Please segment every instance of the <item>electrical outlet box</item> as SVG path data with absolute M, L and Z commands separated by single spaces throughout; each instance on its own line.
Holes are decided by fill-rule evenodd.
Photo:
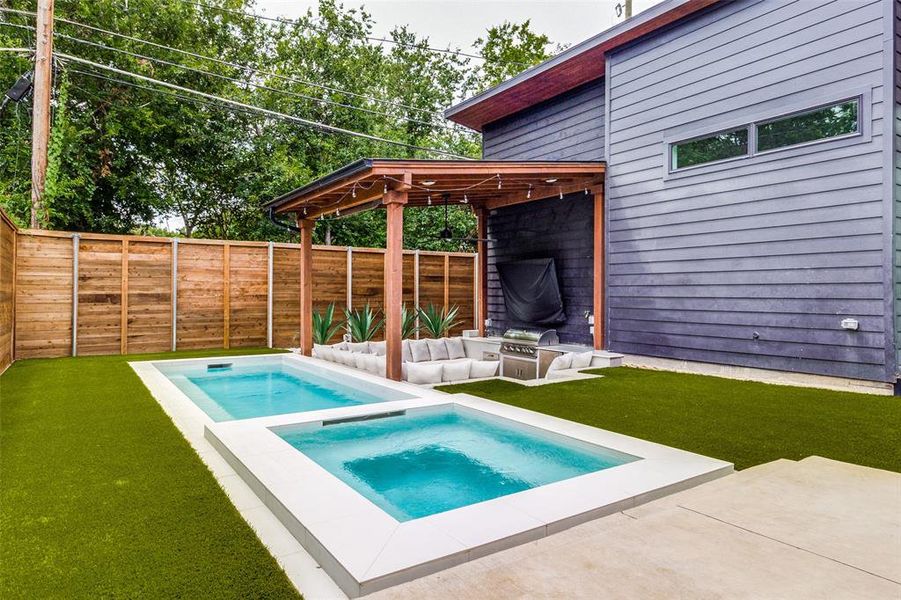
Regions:
M 855 331 L 859 330 L 859 320 L 851 318 L 841 320 L 841 327 L 846 330 L 850 330 Z

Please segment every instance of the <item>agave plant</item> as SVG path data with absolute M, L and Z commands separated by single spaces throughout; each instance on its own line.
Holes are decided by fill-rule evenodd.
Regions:
M 354 342 L 359 342 L 370 341 L 378 332 L 384 324 L 384 319 L 378 315 L 377 311 L 373 310 L 367 301 L 363 309 L 353 311 L 349 309 L 345 310 L 346 327 Z
M 343 321 L 339 320 L 335 321 L 335 303 L 331 302 L 327 307 L 323 313 L 317 311 L 312 314 L 312 332 L 314 344 L 327 344 L 344 325 Z
M 449 308 L 445 307 L 437 307 L 431 303 L 425 308 L 420 308 L 419 313 L 420 325 L 421 329 L 425 330 L 430 337 L 437 339 L 446 336 L 451 328 L 458 326 L 462 321 L 456 319 L 459 308 L 455 305 Z
M 419 329 L 419 325 L 417 323 L 418 311 L 408 309 L 405 303 L 401 309 L 401 338 L 404 339 L 412 338 Z

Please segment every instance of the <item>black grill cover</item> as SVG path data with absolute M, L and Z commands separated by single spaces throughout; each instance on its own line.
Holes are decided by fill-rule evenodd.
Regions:
M 561 323 L 566 320 L 553 258 L 542 258 L 516 261 L 497 264 L 498 271 L 505 302 L 508 319 L 519 323 L 535 325 L 551 325 Z

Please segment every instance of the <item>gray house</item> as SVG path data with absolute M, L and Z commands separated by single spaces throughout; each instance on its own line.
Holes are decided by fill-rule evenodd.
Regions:
M 447 111 L 447 118 L 482 132 L 485 160 L 605 161 L 603 293 L 605 348 L 627 354 L 850 378 L 890 384 L 897 380 L 901 337 L 901 277 L 898 252 L 901 157 L 901 0 L 668 0 Z M 487 315 L 494 329 L 505 328 L 506 312 L 495 265 L 512 259 L 553 256 L 568 319 L 558 328 L 563 342 L 592 343 L 586 313 L 592 312 L 593 202 L 587 191 L 494 209 L 488 214 L 488 282 Z

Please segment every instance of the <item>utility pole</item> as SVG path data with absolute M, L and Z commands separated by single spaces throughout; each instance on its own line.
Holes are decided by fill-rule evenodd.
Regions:
M 624 0 L 625 10 L 624 9 L 625 15 L 625 19 L 628 19 L 632 17 L 632 0 Z
M 47 167 L 50 126 L 50 105 L 52 81 L 53 55 L 53 24 L 54 0 L 37 0 L 35 66 L 34 71 L 32 153 L 32 185 L 31 228 L 41 228 L 45 220 L 44 193 Z

